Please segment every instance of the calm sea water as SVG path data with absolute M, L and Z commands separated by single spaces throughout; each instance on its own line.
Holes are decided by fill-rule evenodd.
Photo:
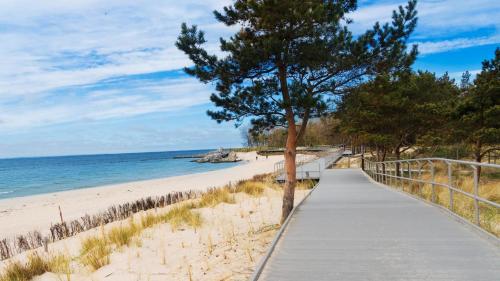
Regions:
M 117 183 L 158 178 L 203 172 L 231 167 L 238 165 L 237 163 L 224 163 L 214 164 L 189 162 L 193 159 L 173 159 L 173 156 L 197 154 L 208 152 L 210 150 L 192 150 L 188 151 L 158 152 L 73 156 L 25 158 L 7 159 L 0 159 L 0 199 L 84 188 Z

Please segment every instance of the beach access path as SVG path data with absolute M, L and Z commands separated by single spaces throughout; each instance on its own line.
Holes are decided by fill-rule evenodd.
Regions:
M 295 212 L 267 262 L 258 280 L 288 281 L 299 280 L 442 280 L 487 281 L 500 280 L 500 250 L 498 244 L 467 225 L 436 207 L 371 181 L 360 169 L 335 169 L 323 171 L 320 182 L 314 191 Z
M 211 187 L 220 187 L 232 182 L 250 178 L 257 174 L 273 172 L 274 163 L 283 160 L 283 156 L 279 155 L 266 157 L 260 156 L 256 160 L 257 152 L 237 153 L 245 162 L 235 167 L 207 172 L 194 174 L 118 184 L 31 196 L 0 200 L 0 239 L 15 235 L 24 234 L 29 231 L 38 230 L 44 232 L 48 230 L 51 224 L 59 222 L 59 205 L 61 208 L 64 220 L 71 220 L 87 214 L 94 214 L 116 204 L 120 204 L 150 196 L 160 196 L 174 191 L 205 190 Z

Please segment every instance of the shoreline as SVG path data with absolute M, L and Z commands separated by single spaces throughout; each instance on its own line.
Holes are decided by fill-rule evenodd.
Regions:
M 96 185 L 78 187 L 74 188 L 70 188 L 66 190 L 54 191 L 55 192 L 40 193 L 29 195 L 23 195 L 15 197 L 0 198 L 0 215 L 2 211 L 1 208 L 3 201 L 20 199 L 25 198 L 30 198 L 43 197 L 44 195 L 63 194 L 69 192 L 77 191 L 90 190 L 98 188 L 104 188 L 113 187 L 121 185 L 132 184 L 148 183 L 149 182 L 163 180 L 178 177 L 197 175 L 199 175 L 216 171 L 224 170 L 247 164 L 247 160 L 238 161 L 239 165 L 237 166 L 211 170 L 202 172 L 192 172 L 180 175 L 175 175 L 158 177 L 147 179 L 140 179 L 136 180 L 111 183 Z M 5 194 L 12 193 L 12 190 L 7 192 L 0 192 L 0 194 Z M 216 165 L 221 163 L 203 163 L 206 164 L 211 164 Z
M 60 221 L 59 210 L 60 206 L 64 220 L 71 220 L 87 214 L 92 214 L 107 208 L 112 205 L 123 203 L 145 197 L 162 195 L 174 191 L 204 190 L 208 188 L 222 186 L 231 182 L 250 178 L 257 174 L 273 172 L 274 164 L 283 159 L 283 155 L 277 156 L 261 157 L 255 161 L 256 152 L 238 153 L 238 156 L 245 162 L 240 165 L 233 167 L 206 172 L 146 180 L 107 185 L 64 191 L 20 197 L 0 199 L 0 225 L 10 226 L 7 228 L 3 228 L 0 234 L 0 238 L 5 238 L 35 230 L 43 232 L 47 231 L 51 224 Z

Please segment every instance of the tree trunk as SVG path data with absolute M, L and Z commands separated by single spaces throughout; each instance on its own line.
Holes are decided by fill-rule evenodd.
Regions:
M 288 86 L 286 76 L 286 67 L 281 63 L 278 68 L 278 76 L 284 104 L 285 104 L 286 117 L 288 125 L 286 145 L 284 156 L 285 160 L 286 180 L 283 197 L 281 224 L 283 224 L 293 209 L 294 203 L 294 196 L 296 181 L 296 163 L 297 131 L 291 99 L 288 90 Z M 306 124 L 307 120 L 305 120 Z
M 284 189 L 283 201 L 282 208 L 282 214 L 281 223 L 283 223 L 289 215 L 293 208 L 294 202 L 294 196 L 296 181 L 296 137 L 297 135 L 295 125 L 289 126 L 285 152 L 284 156 L 285 160 L 286 177 L 286 181 Z

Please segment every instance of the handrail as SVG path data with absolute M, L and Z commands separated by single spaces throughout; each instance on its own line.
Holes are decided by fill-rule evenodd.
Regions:
M 303 155 L 301 155 L 296 158 L 296 166 L 298 166 L 314 161 L 315 159 L 311 157 L 311 158 L 306 157 Z M 274 173 L 278 174 L 284 171 L 284 168 L 285 160 L 280 160 L 274 164 Z
M 429 161 L 441 161 L 455 163 L 459 164 L 472 165 L 486 167 L 496 168 L 500 168 L 500 164 L 482 163 L 471 161 L 459 160 L 443 158 L 417 158 L 415 159 L 402 159 L 398 160 L 378 161 L 372 161 L 370 162 L 379 163 L 387 163 L 408 162 Z M 369 162 L 371 160 L 365 159 Z
M 403 181 L 419 183 L 418 190 L 421 196 L 422 188 L 422 184 L 427 184 L 431 185 L 431 201 L 436 204 L 436 186 L 444 187 L 448 189 L 450 195 L 449 202 L 449 210 L 454 213 L 454 193 L 458 193 L 474 200 L 474 223 L 481 227 L 480 218 L 480 212 L 479 203 L 487 204 L 500 210 L 500 204 L 479 196 L 479 172 L 481 167 L 499 169 L 500 173 L 500 165 L 496 164 L 482 163 L 461 160 L 457 160 L 442 158 L 419 158 L 417 159 L 407 159 L 384 161 L 373 161 L 369 159 L 365 159 L 365 172 L 376 181 L 386 184 L 392 185 L 394 180 L 396 186 L 399 179 L 404 192 Z M 473 193 L 468 192 L 461 189 L 453 184 L 453 164 L 457 164 L 469 166 L 473 169 Z M 437 182 L 435 178 L 436 174 L 436 162 L 445 163 L 447 170 L 448 183 Z M 430 170 L 431 180 L 426 180 L 422 179 L 423 165 L 430 164 Z M 418 164 L 418 169 L 412 169 L 412 164 Z M 412 176 L 416 171 L 418 176 Z
M 322 157 L 318 158 L 310 158 L 300 155 L 296 160 L 297 172 L 304 174 L 303 168 L 305 164 L 311 163 L 318 160 L 318 170 L 313 172 L 317 172 L 319 177 L 321 171 L 327 168 L 333 164 L 343 153 L 343 149 L 337 149 L 336 151 L 331 151 L 326 155 Z M 274 163 L 274 174 L 281 174 L 285 171 L 284 167 L 285 161 L 281 159 L 281 161 Z M 308 173 L 306 171 L 306 176 Z

